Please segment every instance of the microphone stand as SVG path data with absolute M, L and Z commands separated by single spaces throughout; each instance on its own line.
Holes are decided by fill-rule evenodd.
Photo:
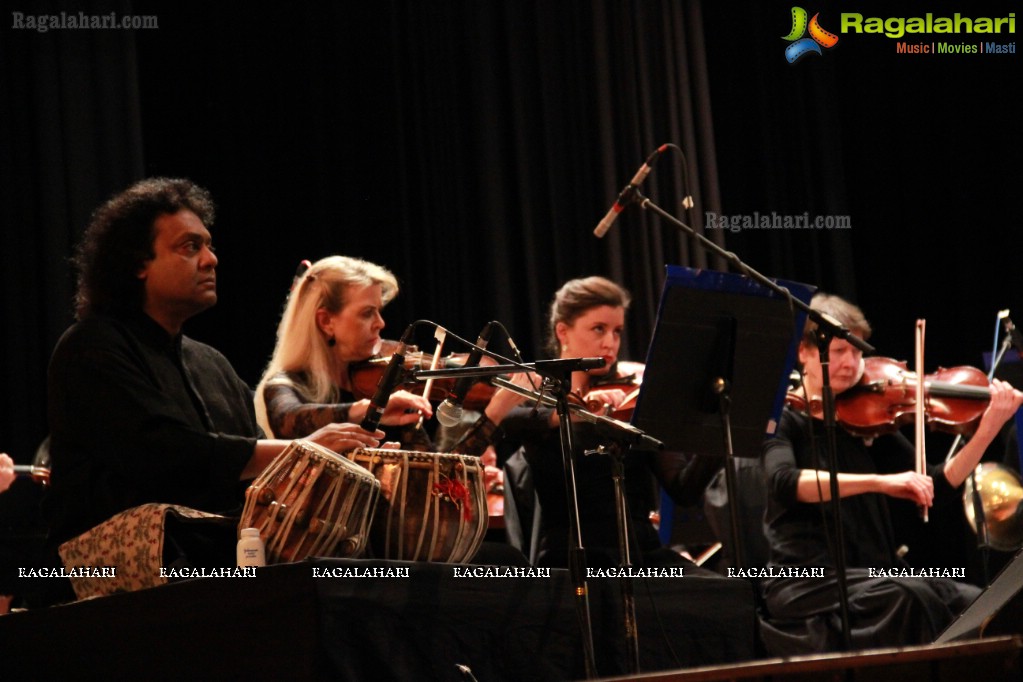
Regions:
M 592 636 L 592 621 L 589 609 L 585 557 L 578 514 L 578 498 L 575 481 L 571 415 L 595 425 L 600 435 L 615 442 L 613 453 L 616 513 L 618 524 L 620 550 L 625 574 L 630 575 L 631 561 L 628 544 L 628 524 L 627 505 L 622 484 L 624 477 L 622 445 L 641 450 L 663 450 L 663 443 L 630 424 L 608 417 L 594 414 L 567 401 L 572 371 L 603 366 L 603 358 L 582 358 L 540 361 L 533 363 L 508 363 L 507 359 L 490 351 L 484 353 L 508 364 L 432 370 L 417 370 L 412 372 L 414 379 L 492 376 L 494 385 L 556 408 L 559 418 L 570 526 L 570 574 L 575 586 L 577 611 L 584 647 L 587 675 L 592 679 L 596 674 Z M 630 672 L 639 672 L 639 651 L 634 594 L 630 578 L 626 577 L 621 582 L 623 602 L 624 625 L 629 653 Z M 525 389 L 498 376 L 498 375 L 532 370 L 544 377 L 554 390 L 553 396 Z
M 570 405 L 574 415 L 582 420 L 593 424 L 599 436 L 612 442 L 610 449 L 600 445 L 596 450 L 584 452 L 588 455 L 607 455 L 611 457 L 620 563 L 620 586 L 622 599 L 623 621 L 629 670 L 632 674 L 640 672 L 638 631 L 635 607 L 635 598 L 631 574 L 632 564 L 629 543 L 629 520 L 627 500 L 624 489 L 624 460 L 629 449 L 646 450 L 663 450 L 663 443 L 649 436 L 632 425 L 603 415 L 596 415 L 581 407 Z M 494 378 L 492 384 L 549 405 L 556 403 L 554 398 L 525 389 L 501 378 Z
M 620 565 L 623 574 L 619 579 L 622 596 L 623 614 L 623 622 L 629 666 L 627 673 L 636 674 L 640 672 L 638 631 L 635 608 L 635 598 L 631 574 L 632 565 L 630 548 L 628 539 L 629 533 L 629 522 L 628 507 L 624 489 L 625 474 L 624 469 L 625 454 L 616 442 L 606 451 L 600 449 L 594 454 L 609 454 L 612 462 L 616 519 L 617 523 Z
M 846 341 L 866 354 L 874 353 L 874 347 L 844 327 L 836 320 L 814 309 L 791 295 L 787 288 L 779 285 L 743 262 L 735 253 L 727 251 L 697 232 L 693 228 L 655 204 L 635 188 L 631 194 L 630 200 L 639 204 L 645 210 L 650 210 L 683 232 L 696 239 L 701 246 L 727 261 L 743 274 L 789 300 L 790 304 L 804 312 L 818 325 L 818 346 L 823 369 L 824 391 L 824 419 L 828 454 L 827 458 L 833 516 L 838 540 L 834 558 L 838 577 L 838 585 L 843 643 L 846 650 L 850 649 L 850 631 L 848 617 L 848 602 L 845 549 L 841 532 L 842 527 L 837 476 L 837 454 L 835 436 L 835 407 L 829 379 L 828 350 L 831 340 L 838 338 Z M 732 502 L 737 491 L 729 490 L 729 497 L 733 518 L 737 512 Z
M 589 602 L 585 551 L 582 541 L 578 507 L 569 398 L 572 371 L 605 366 L 603 358 L 574 358 L 511 364 L 481 367 L 418 371 L 412 372 L 415 379 L 451 377 L 490 376 L 512 372 L 534 371 L 545 379 L 545 384 L 549 385 L 556 404 L 556 411 L 559 417 L 559 429 L 564 470 L 569 528 L 569 568 L 576 598 L 576 611 L 583 647 L 584 665 L 587 679 L 595 679 L 597 675 L 595 652 L 592 634 L 592 617 Z
M 577 614 L 583 634 L 584 657 L 588 679 L 595 679 L 597 675 L 592 637 L 592 622 L 589 608 L 585 551 L 582 540 L 574 462 L 575 458 L 568 398 L 571 388 L 571 370 L 551 371 L 545 375 L 557 404 L 556 411 L 559 418 L 559 426 L 565 481 L 569 529 L 569 567 L 577 598 Z
M 818 327 L 816 337 L 822 371 L 822 390 L 823 412 L 829 479 L 829 488 L 836 549 L 834 559 L 835 560 L 843 644 L 844 650 L 851 650 L 851 645 L 848 606 L 848 588 L 846 570 L 846 558 L 838 481 L 835 398 L 830 380 L 830 344 L 833 336 L 830 330 Z
M 629 518 L 627 500 L 624 489 L 624 461 L 628 449 L 645 450 L 663 450 L 663 442 L 649 436 L 632 425 L 610 417 L 594 414 L 582 407 L 569 404 L 573 414 L 582 421 L 593 424 L 598 436 L 612 442 L 610 449 L 600 445 L 596 450 L 586 451 L 585 455 L 607 455 L 611 457 L 620 565 L 620 586 L 622 599 L 623 627 L 625 634 L 629 673 L 640 673 L 638 632 L 632 576 L 631 553 L 628 540 L 629 534 Z M 492 384 L 549 405 L 555 402 L 553 398 L 527 390 L 501 378 L 494 378 Z

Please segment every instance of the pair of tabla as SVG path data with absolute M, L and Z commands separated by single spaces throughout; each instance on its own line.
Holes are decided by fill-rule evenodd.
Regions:
M 461 563 L 473 558 L 487 529 L 488 515 L 483 479 L 483 466 L 479 459 L 471 456 L 384 449 L 359 448 L 343 456 L 310 441 L 294 440 L 248 488 L 240 528 L 257 527 L 266 545 L 267 560 L 273 563 L 299 561 L 309 556 L 361 557 L 368 543 L 372 555 L 384 559 Z

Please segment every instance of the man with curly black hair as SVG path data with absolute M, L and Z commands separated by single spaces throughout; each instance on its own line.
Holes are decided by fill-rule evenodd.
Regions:
M 77 322 L 61 338 L 51 358 L 48 380 L 52 462 L 52 490 L 46 502 L 53 542 L 62 542 L 93 527 L 121 511 L 150 502 L 177 504 L 204 511 L 221 512 L 237 509 L 242 499 L 242 481 L 253 478 L 285 448 L 286 441 L 265 439 L 254 418 L 251 391 L 219 352 L 182 334 L 184 322 L 217 303 L 216 256 L 209 229 L 214 219 L 214 205 L 207 191 L 184 179 L 155 178 L 141 181 L 108 201 L 96 211 L 74 259 L 80 273 L 76 305 Z M 381 432 L 368 433 L 353 424 L 331 424 L 309 438 L 333 450 L 378 445 Z

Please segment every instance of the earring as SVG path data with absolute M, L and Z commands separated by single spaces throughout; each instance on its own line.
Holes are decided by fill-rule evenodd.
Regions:
M 562 352 L 567 352 L 568 348 L 567 344 L 563 344 L 561 348 Z
M 333 335 L 327 339 L 327 343 L 328 347 L 333 347 L 336 345 L 336 341 Z

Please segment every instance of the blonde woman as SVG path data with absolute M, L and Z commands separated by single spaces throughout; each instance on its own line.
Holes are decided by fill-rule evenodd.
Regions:
M 256 412 L 260 426 L 269 434 L 285 439 L 301 438 L 327 424 L 342 422 L 361 423 L 369 405 L 369 399 L 357 400 L 352 391 L 349 369 L 352 364 L 372 357 L 380 347 L 384 322 L 380 311 L 398 294 L 398 284 L 393 274 L 381 266 L 356 258 L 335 255 L 318 260 L 298 280 L 290 295 L 278 329 L 275 351 L 256 391 Z M 392 393 L 380 423 L 386 426 L 400 426 L 418 421 L 420 411 L 428 417 L 433 413 L 430 403 L 422 397 L 405 391 Z

